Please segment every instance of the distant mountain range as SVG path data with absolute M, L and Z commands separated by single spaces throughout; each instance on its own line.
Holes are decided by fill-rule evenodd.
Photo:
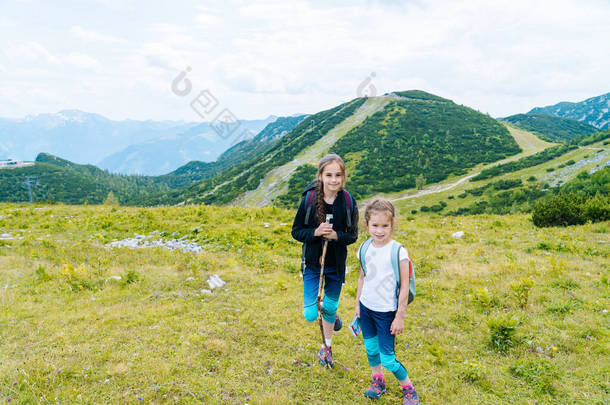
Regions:
M 114 121 L 100 115 L 76 110 L 63 110 L 55 114 L 39 114 L 20 119 L 12 119 L 0 118 L 0 159 L 9 158 L 30 161 L 42 152 L 58 156 L 80 164 L 95 164 L 114 173 L 156 175 L 168 173 L 192 160 L 213 162 L 223 152 L 230 147 L 235 140 L 230 137 L 223 139 L 206 123 L 174 121 L 138 121 L 134 120 Z M 271 116 L 263 120 L 241 120 L 242 128 L 248 129 L 252 137 L 262 130 L 269 122 L 273 122 L 277 117 Z
M 547 114 L 572 119 L 589 124 L 599 129 L 610 129 L 610 92 L 599 96 L 590 98 L 580 102 L 561 102 L 551 106 L 533 108 L 529 113 L 534 114 Z
M 527 114 L 518 114 L 503 118 L 501 120 L 512 124 L 518 127 L 537 134 L 543 139 L 552 142 L 568 142 L 574 139 L 579 138 L 583 135 L 598 132 L 599 129 L 589 124 L 571 119 L 557 116 L 539 113 L 529 113 Z
M 72 204 L 82 204 L 86 202 L 93 204 L 101 204 L 111 191 L 121 204 L 130 205 L 137 204 L 153 196 L 158 196 L 171 190 L 183 188 L 211 177 L 250 157 L 266 145 L 272 145 L 282 136 L 294 128 L 304 117 L 300 117 L 282 117 L 270 123 L 254 138 L 240 142 L 213 162 L 192 161 L 167 174 L 159 176 L 148 176 L 113 174 L 92 165 L 83 165 L 46 153 L 40 153 L 36 158 L 35 165 L 21 168 L 8 168 L 0 169 L 0 201 L 21 202 L 28 201 L 28 192 L 24 185 L 24 181 L 28 176 L 36 178 L 36 185 L 32 191 L 35 201 L 54 201 Z M 159 201 L 163 205 L 169 201 Z

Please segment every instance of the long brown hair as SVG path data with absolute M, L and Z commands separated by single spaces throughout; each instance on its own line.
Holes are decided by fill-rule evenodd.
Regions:
M 324 169 L 328 164 L 333 163 L 337 163 L 340 167 L 343 177 L 343 182 L 342 187 L 344 187 L 346 180 L 346 171 L 344 162 L 340 156 L 333 153 L 331 153 L 326 155 L 320 160 L 316 177 L 318 181 L 317 184 L 317 210 L 318 224 L 322 223 L 326 221 L 325 215 L 324 198 L 324 188 L 322 180 L 322 176 Z

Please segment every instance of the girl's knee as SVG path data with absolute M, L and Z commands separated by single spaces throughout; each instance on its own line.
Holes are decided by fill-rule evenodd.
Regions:
M 333 323 L 335 322 L 336 313 L 338 308 L 338 301 L 328 298 L 326 295 L 323 300 L 323 317 L 326 322 Z
M 366 338 L 362 340 L 364 340 L 364 344 L 367 354 L 372 355 L 378 355 L 379 353 L 379 345 L 377 336 L 376 336 L 372 338 Z
M 395 354 L 390 354 L 392 355 L 380 353 L 380 356 L 382 365 L 388 370 L 392 372 L 396 371 L 400 366 L 395 356 Z
M 304 307 L 303 311 L 303 315 L 305 319 L 309 322 L 312 322 L 316 320 L 318 315 L 316 305 L 312 305 L 310 306 Z

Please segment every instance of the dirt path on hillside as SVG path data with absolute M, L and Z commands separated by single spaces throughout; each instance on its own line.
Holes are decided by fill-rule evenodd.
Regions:
M 414 198 L 429 194 L 433 194 L 443 192 L 451 189 L 459 185 L 477 175 L 483 170 L 502 164 L 519 159 L 523 157 L 532 155 L 554 145 L 542 140 L 531 133 L 509 125 L 505 125 L 523 152 L 485 166 L 478 171 L 461 178 L 457 181 L 452 183 L 445 183 L 436 184 L 426 187 L 421 190 L 411 190 L 405 195 L 393 198 L 389 198 L 390 201 L 396 201 Z
M 477 172 L 466 176 L 458 180 L 457 182 L 448 184 L 438 184 L 427 187 L 421 190 L 414 191 L 410 194 L 400 197 L 389 200 L 392 201 L 396 201 L 413 198 L 419 197 L 424 195 L 443 192 L 451 189 L 479 174 L 481 172 Z

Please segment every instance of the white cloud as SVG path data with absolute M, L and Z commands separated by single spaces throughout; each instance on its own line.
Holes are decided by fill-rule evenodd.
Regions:
M 3 52 L 11 64 L 19 65 L 21 63 L 30 63 L 39 62 L 54 65 L 60 64 L 60 59 L 43 45 L 36 41 L 30 41 L 26 42 L 10 42 L 4 47 Z
M 70 52 L 65 58 L 66 63 L 74 67 L 82 69 L 92 69 L 98 71 L 100 71 L 102 67 L 98 60 L 88 55 L 76 52 Z
M 73 106 L 91 101 L 82 99 L 83 82 L 97 94 L 97 103 L 118 116 L 193 120 L 186 98 L 178 98 L 169 91 L 172 79 L 188 65 L 194 93 L 207 88 L 242 119 L 263 117 L 273 113 L 315 112 L 356 96 L 356 87 L 372 72 L 377 72 L 373 82 L 379 93 L 416 88 L 432 92 L 497 116 L 520 112 L 542 103 L 550 104 L 566 99 L 582 99 L 610 91 L 610 59 L 605 51 L 610 31 L 610 4 L 605 0 L 583 0 L 577 3 L 570 0 L 496 0 L 489 2 L 478 0 L 422 0 L 398 2 L 374 1 L 317 3 L 303 0 L 211 3 L 202 6 L 180 1 L 169 5 L 153 3 L 126 24 L 114 10 L 122 4 L 116 0 L 99 0 L 108 7 L 95 8 L 101 13 L 94 30 L 83 23 L 85 15 L 74 14 L 68 23 L 54 27 L 52 23 L 38 31 L 18 19 L 3 15 L 0 20 L 15 24 L 16 28 L 0 41 L 0 64 L 4 67 L 3 78 L 18 83 L 40 84 L 51 89 L 60 81 L 63 87 L 58 93 L 71 97 Z M 65 38 L 65 27 L 70 27 L 71 38 Z M 31 113 L 23 101 L 24 115 Z M 124 7 L 137 8 L 133 1 Z M 53 36 L 55 27 L 61 35 Z M 91 44 L 122 46 L 87 46 Z
M 74 36 L 86 42 L 94 43 L 107 44 L 123 44 L 128 42 L 124 39 L 111 35 L 102 33 L 89 29 L 85 29 L 80 26 L 72 26 L 70 29 L 70 33 Z

